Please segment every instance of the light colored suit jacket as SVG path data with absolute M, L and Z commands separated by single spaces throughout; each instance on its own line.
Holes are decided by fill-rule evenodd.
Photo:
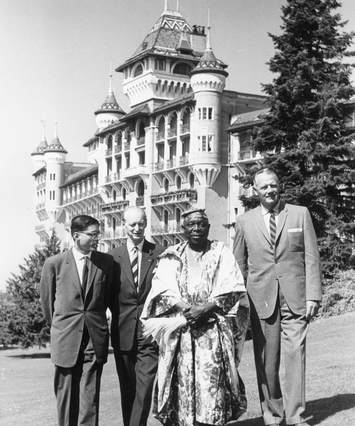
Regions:
M 106 363 L 108 348 L 109 334 L 106 316 L 106 310 L 112 299 L 113 265 L 113 257 L 99 252 L 92 252 L 87 288 L 85 298 L 82 293 L 82 289 L 74 257 L 71 250 L 48 258 L 43 267 L 40 285 L 40 295 L 42 307 L 46 320 L 51 326 L 51 358 L 54 364 L 63 367 L 69 368 L 75 365 L 81 345 L 84 327 L 86 327 L 92 341 L 97 363 Z
M 265 225 L 260 206 L 238 217 L 236 223 L 236 235 L 234 245 L 234 254 L 243 274 L 249 296 L 255 307 L 258 314 L 261 319 L 269 318 L 273 313 L 278 295 L 278 285 L 292 311 L 297 314 L 305 314 L 306 300 L 321 301 L 321 279 L 319 255 L 316 236 L 308 209 L 304 207 L 286 204 L 279 215 L 275 243 L 275 251 L 272 247 L 268 231 Z

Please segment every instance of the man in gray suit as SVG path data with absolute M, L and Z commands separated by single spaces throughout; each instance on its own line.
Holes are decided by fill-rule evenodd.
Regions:
M 304 207 L 283 203 L 280 199 L 280 190 L 279 179 L 273 170 L 265 168 L 257 172 L 254 178 L 254 188 L 260 200 L 260 205 L 237 218 L 234 250 L 237 261 L 246 281 L 247 290 L 251 304 L 251 322 L 260 401 L 265 425 L 280 425 L 285 416 L 286 425 L 306 425 L 303 415 L 305 408 L 305 341 L 309 321 L 317 313 L 321 297 L 321 277 L 317 241 L 309 211 Z M 282 392 L 279 379 L 280 353 L 281 345 L 283 349 L 285 366 L 285 384 Z
M 124 222 L 127 235 L 127 243 L 111 251 L 115 264 L 115 309 L 112 316 L 111 331 L 111 338 L 116 363 L 116 367 L 120 383 L 122 409 L 124 426 L 145 426 L 150 411 L 153 385 L 157 368 L 158 352 L 157 345 L 143 337 L 141 324 L 139 320 L 145 301 L 150 290 L 157 258 L 164 249 L 148 241 L 144 238 L 145 229 L 147 225 L 146 216 L 143 209 L 131 206 L 124 211 Z
M 106 310 L 112 300 L 113 260 L 111 256 L 96 251 L 99 235 L 99 222 L 90 216 L 82 215 L 73 218 L 71 224 L 71 232 L 74 243 L 74 247 L 68 251 L 48 258 L 44 265 L 40 285 L 41 303 L 46 320 L 51 326 L 51 358 L 55 366 L 54 388 L 57 401 L 58 421 L 59 426 L 98 425 L 99 399 L 100 382 L 103 365 L 107 360 L 109 334 L 106 316 Z

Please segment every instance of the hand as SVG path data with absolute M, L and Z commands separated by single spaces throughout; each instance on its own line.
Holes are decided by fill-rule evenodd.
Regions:
M 217 306 L 213 303 L 207 303 L 209 304 L 201 305 L 195 305 L 191 307 L 188 309 L 184 310 L 184 314 L 187 320 L 190 324 L 194 324 L 198 322 L 204 317 L 208 316 L 210 312 L 213 312 L 216 307 Z
M 307 300 L 306 303 L 306 320 L 309 321 L 314 317 L 315 317 L 318 311 L 320 304 L 320 302 L 311 300 Z

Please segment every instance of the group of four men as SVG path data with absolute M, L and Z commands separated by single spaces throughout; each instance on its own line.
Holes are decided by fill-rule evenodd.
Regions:
M 163 316 L 161 312 L 181 311 L 194 336 L 208 333 L 214 326 L 213 321 L 223 325 L 223 315 L 232 316 L 232 303 L 227 313 L 228 298 L 222 299 L 231 289 L 226 277 L 217 284 L 228 289 L 212 288 L 203 306 L 196 297 L 191 305 L 171 297 L 172 308 L 167 308 L 169 289 L 164 290 L 154 299 L 150 296 L 152 282 L 158 260 L 164 249 L 144 239 L 146 220 L 144 210 L 130 206 L 124 213 L 124 223 L 127 234 L 127 243 L 106 254 L 96 251 L 99 237 L 99 221 L 89 216 L 77 216 L 70 222 L 74 248 L 46 260 L 43 270 L 40 287 L 42 305 L 45 316 L 51 327 L 51 357 L 55 367 L 54 387 L 56 396 L 59 425 L 98 425 L 100 379 L 103 365 L 107 359 L 109 334 L 106 313 L 107 306 L 111 311 L 111 339 L 120 385 L 124 426 L 146 426 L 151 404 L 153 386 L 158 364 L 158 344 L 146 335 L 139 317 L 150 309 Z M 260 206 L 239 217 L 237 221 L 234 251 L 238 273 L 243 275 L 249 295 L 256 367 L 261 407 L 265 425 L 281 424 L 285 420 L 288 425 L 303 425 L 305 405 L 305 338 L 309 321 L 317 312 L 321 298 L 319 260 L 315 233 L 307 208 L 282 203 L 278 178 L 272 170 L 263 168 L 255 175 L 254 186 L 260 200 Z M 187 288 L 178 290 L 187 293 L 195 284 L 193 275 L 203 276 L 203 270 L 210 271 L 212 267 L 203 261 L 218 263 L 223 249 L 229 259 L 228 249 L 208 241 L 209 223 L 204 211 L 194 209 L 184 216 L 184 228 L 188 249 L 184 255 L 171 253 L 164 257 L 156 280 L 158 289 L 164 269 L 164 263 L 175 262 L 177 269 L 171 269 L 174 276 L 164 278 L 168 287 L 178 274 L 185 274 Z M 281 345 L 285 353 L 286 378 L 282 393 L 279 380 L 280 350 Z M 199 424 L 196 419 L 166 424 Z M 221 415 L 207 424 L 224 424 Z M 147 298 L 151 298 L 151 306 L 142 311 Z M 203 255 L 212 248 L 219 255 Z M 205 320 L 204 328 L 195 328 Z M 243 290 L 237 282 L 238 293 Z M 178 286 L 184 281 L 178 278 Z M 166 347 L 163 356 L 171 348 Z M 201 287 L 202 295 L 207 292 Z

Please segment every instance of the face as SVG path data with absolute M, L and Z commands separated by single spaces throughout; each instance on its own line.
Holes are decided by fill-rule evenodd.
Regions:
M 143 211 L 139 209 L 133 209 L 127 211 L 125 215 L 125 227 L 128 238 L 136 245 L 140 243 L 144 238 L 145 229 L 147 225 L 146 221 L 146 217 Z
M 188 216 L 185 220 L 183 226 L 185 236 L 187 239 L 189 244 L 193 246 L 202 247 L 206 244 L 208 236 L 210 225 L 205 217 L 197 212 Z
M 82 253 L 86 254 L 93 250 L 97 249 L 99 237 L 100 236 L 99 225 L 93 224 L 88 227 L 83 231 L 78 232 L 74 232 L 73 237 L 76 248 Z
M 279 182 L 277 176 L 271 173 L 261 173 L 255 177 L 254 188 L 258 196 L 261 204 L 267 209 L 271 209 L 277 205 L 280 199 L 280 191 Z

